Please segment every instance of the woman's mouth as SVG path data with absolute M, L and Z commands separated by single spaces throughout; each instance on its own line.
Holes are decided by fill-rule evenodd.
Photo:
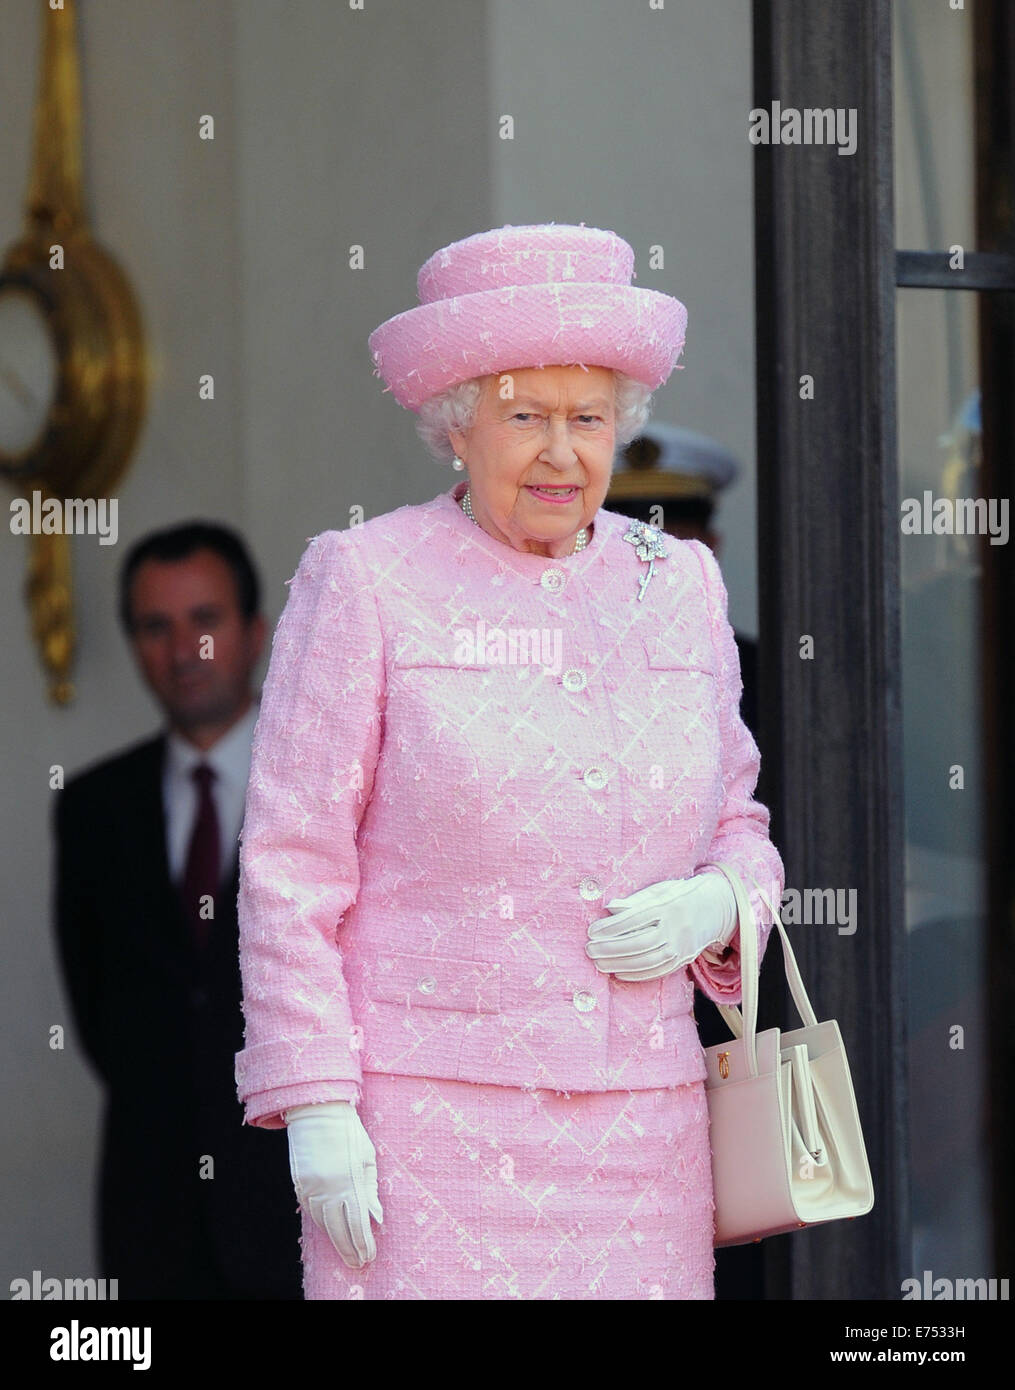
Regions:
M 526 490 L 531 494 L 547 502 L 561 504 L 573 501 L 578 494 L 579 490 L 576 486 L 568 487 L 553 487 L 527 486 Z

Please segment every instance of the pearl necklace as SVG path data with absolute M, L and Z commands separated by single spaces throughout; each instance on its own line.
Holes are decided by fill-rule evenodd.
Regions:
M 479 524 L 473 513 L 470 494 L 471 489 L 467 488 L 460 502 L 461 507 L 466 516 L 476 524 Z M 586 528 L 582 527 L 577 536 L 574 548 L 570 554 L 575 554 L 581 551 L 588 545 L 589 535 Z

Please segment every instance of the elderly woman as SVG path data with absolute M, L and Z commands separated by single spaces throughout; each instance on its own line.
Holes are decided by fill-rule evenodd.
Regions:
M 439 250 L 419 272 L 420 305 L 388 321 L 370 337 L 376 368 L 401 404 L 420 413 L 423 437 L 467 476 L 429 502 L 313 538 L 303 556 L 277 629 L 254 744 L 241 853 L 240 922 L 246 1029 L 236 1074 L 248 1124 L 288 1128 L 293 1178 L 302 1209 L 306 1298 L 705 1299 L 713 1297 L 713 1202 L 703 1056 L 690 1009 L 695 984 L 717 1003 L 739 1001 L 738 912 L 728 880 L 709 866 L 725 861 L 781 896 L 783 868 L 755 792 L 759 753 L 739 716 L 740 676 L 723 583 L 710 551 L 603 509 L 615 452 L 645 422 L 650 392 L 667 378 L 682 348 L 687 313 L 675 298 L 632 286 L 633 251 L 610 231 L 556 225 L 497 229 Z M 762 951 L 772 918 L 752 901 Z

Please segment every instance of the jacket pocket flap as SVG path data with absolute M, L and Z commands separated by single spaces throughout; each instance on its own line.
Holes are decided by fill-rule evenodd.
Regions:
M 667 639 L 656 634 L 649 634 L 642 637 L 648 666 L 653 669 L 688 670 L 711 676 L 715 675 L 714 656 L 710 648 L 704 642 L 687 637 L 675 637 Z
M 423 955 L 384 952 L 378 956 L 372 966 L 368 988 L 371 998 L 380 1002 L 400 1003 L 412 1007 L 435 1008 L 476 1013 L 498 1013 L 501 1007 L 501 964 Z

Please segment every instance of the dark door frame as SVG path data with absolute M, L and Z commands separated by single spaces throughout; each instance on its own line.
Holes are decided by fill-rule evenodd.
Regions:
M 945 251 L 896 250 L 894 228 L 891 0 L 754 0 L 754 107 L 856 109 L 857 152 L 841 157 L 831 145 L 758 145 L 755 161 L 758 452 L 760 741 L 763 758 L 763 794 L 787 868 L 787 887 L 856 887 L 860 921 L 855 936 L 840 937 L 827 927 L 800 927 L 795 947 L 820 1016 L 838 1018 L 846 1044 L 875 1184 L 876 1204 L 871 1216 L 773 1241 L 766 1253 L 766 1295 L 799 1299 L 898 1299 L 911 1264 L 907 1067 L 899 549 L 895 339 L 896 287 L 991 291 L 981 297 L 980 331 L 983 413 L 983 496 L 1012 495 L 1015 397 L 1015 15 L 1006 0 L 975 0 L 978 249 L 967 250 L 964 270 L 954 270 Z M 1015 1158 L 1015 1044 L 1009 1018 L 1015 986 L 1015 728 L 1015 672 L 1010 635 L 1015 625 L 1015 566 L 1010 547 L 990 548 L 984 539 L 984 747 L 987 784 L 989 911 L 985 997 L 988 1005 L 995 1268 L 1006 1275 L 1012 1254 L 1010 1176 Z M 801 660 L 799 642 L 806 633 L 814 639 L 814 659 Z M 812 400 L 800 393 L 804 376 L 814 379 Z
M 906 1057 L 898 479 L 896 462 L 895 277 L 890 0 L 754 0 L 754 106 L 856 110 L 856 153 L 841 156 L 834 144 L 758 144 L 755 159 L 758 466 L 760 741 L 774 837 L 785 859 L 787 887 L 857 890 L 856 934 L 840 934 L 836 925 L 800 925 L 792 936 L 819 1017 L 838 1019 L 845 1043 L 876 1189 L 872 1214 L 774 1240 L 767 1255 L 766 1295 L 799 1299 L 897 1298 L 910 1247 Z M 813 638 L 813 659 L 801 659 L 801 641 Z M 813 398 L 801 386 L 803 377 L 813 381 Z
M 1015 765 L 1015 732 L 1011 718 L 1015 705 L 1015 653 L 1010 635 L 1015 631 L 1015 556 L 1012 544 L 992 548 L 984 537 L 982 548 L 984 688 L 983 712 L 988 876 L 987 974 L 989 1098 L 987 1143 L 991 1146 L 995 1269 L 1001 1278 L 1009 1274 L 1013 1259 L 1013 1206 L 1010 1177 L 1015 1168 L 1015 1042 L 1011 1025 L 1011 1007 L 1015 992 Z M 976 242 L 992 266 L 991 290 L 1006 290 L 980 297 L 979 334 L 982 404 L 982 489 L 985 496 L 1011 498 L 1015 488 L 1015 200 L 1015 14 L 1009 0 L 976 0 L 974 7 L 976 110 Z

